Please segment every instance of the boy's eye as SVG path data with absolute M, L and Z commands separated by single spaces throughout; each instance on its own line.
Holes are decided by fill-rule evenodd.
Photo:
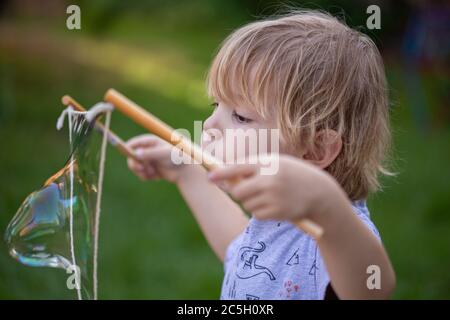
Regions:
M 235 118 L 237 122 L 242 123 L 250 123 L 252 120 L 240 115 L 235 111 L 234 110 L 232 115 L 234 119 Z
M 211 107 L 216 108 L 218 105 L 218 103 L 216 102 L 214 102 L 210 104 Z

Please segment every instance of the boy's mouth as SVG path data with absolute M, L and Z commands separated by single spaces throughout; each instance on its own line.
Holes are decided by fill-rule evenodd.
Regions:
M 222 134 L 217 130 L 210 130 L 210 132 L 207 131 L 209 130 L 203 130 L 201 136 L 201 146 L 202 148 L 206 148 L 210 146 L 212 143 L 216 143 L 222 138 Z

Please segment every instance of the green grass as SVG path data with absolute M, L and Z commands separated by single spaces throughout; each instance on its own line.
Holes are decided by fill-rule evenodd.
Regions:
M 62 95 L 71 94 L 87 107 L 100 100 L 107 87 L 115 87 L 175 127 L 192 128 L 194 120 L 204 119 L 208 115 L 207 98 L 200 92 L 205 72 L 216 47 L 232 27 L 238 25 L 237 20 L 206 30 L 193 26 L 179 34 L 167 26 L 159 30 L 148 27 L 139 35 L 139 22 L 125 18 L 100 39 L 86 34 L 70 34 L 49 26 L 33 29 L 17 24 L 15 28 L 27 46 L 7 46 L 0 40 L 0 93 L 0 136 L 2 140 L 2 152 L 0 156 L 0 228 L 2 232 L 26 195 L 41 186 L 45 179 L 63 165 L 68 154 L 68 142 L 65 131 L 56 132 L 55 122 L 62 108 L 60 101 Z M 165 182 L 142 183 L 128 171 L 124 158 L 110 147 L 107 156 L 100 240 L 100 298 L 171 298 L 188 299 L 219 298 L 223 267 L 213 254 L 175 187 Z M 450 169 L 449 128 L 438 128 L 425 135 L 418 133 L 411 120 L 399 69 L 388 66 L 390 83 L 394 89 L 393 121 L 397 177 L 385 179 L 385 190 L 369 200 L 372 217 L 380 231 L 397 273 L 398 283 L 394 298 L 450 298 L 450 196 Z M 65 289 L 66 274 L 60 270 L 24 267 L 9 257 L 4 242 L 0 242 L 0 298 L 18 299 L 75 298 L 74 293 Z M 143 131 L 118 113 L 113 113 L 112 126 L 123 138 L 127 139 Z M 43 41 L 37 44 L 30 41 L 33 36 Z M 114 63 L 121 64 L 121 68 L 115 68 Z

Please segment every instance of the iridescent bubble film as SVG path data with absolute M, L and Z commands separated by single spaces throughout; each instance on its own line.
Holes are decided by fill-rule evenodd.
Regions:
M 94 292 L 93 267 L 94 259 L 93 244 L 95 233 L 94 224 L 97 195 L 98 172 L 101 141 L 101 135 L 91 134 L 93 126 L 85 119 L 85 114 L 74 112 L 69 115 L 69 131 L 71 138 L 69 158 L 64 167 L 47 180 L 43 187 L 28 195 L 8 225 L 5 235 L 10 254 L 22 264 L 34 267 L 49 267 L 65 269 L 68 275 L 75 274 L 75 266 L 79 268 L 80 273 L 79 282 L 72 283 L 82 285 L 74 288 L 67 288 L 74 291 L 74 297 L 81 299 L 92 299 Z M 66 286 L 66 282 L 61 285 Z

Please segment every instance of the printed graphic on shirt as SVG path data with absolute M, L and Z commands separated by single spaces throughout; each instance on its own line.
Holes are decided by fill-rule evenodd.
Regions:
M 316 271 L 318 268 L 316 265 L 316 261 L 315 259 L 309 271 L 309 275 L 314 276 L 316 275 Z
M 299 263 L 299 259 L 298 250 L 299 250 L 297 247 L 297 249 L 294 253 L 289 259 L 286 263 L 286 264 L 290 266 L 294 265 L 298 265 Z
M 246 294 L 246 300 L 260 300 L 260 297 L 254 295 L 248 294 Z
M 226 275 L 225 284 L 225 286 L 228 286 L 230 275 L 229 271 Z
M 317 276 L 316 271 L 318 270 L 317 263 L 317 258 L 318 248 L 316 244 L 313 263 L 309 271 L 309 275 L 314 277 L 314 285 L 317 291 Z
M 258 240 L 259 248 L 255 248 L 250 246 L 244 246 L 239 249 L 240 261 L 243 261 L 244 263 L 242 267 L 238 267 L 236 271 L 236 277 L 243 279 L 247 279 L 255 277 L 259 275 L 268 276 L 271 281 L 276 279 L 274 275 L 270 269 L 264 266 L 257 263 L 259 256 L 266 248 L 265 242 L 259 241 Z
M 300 288 L 299 284 L 295 283 L 291 280 L 286 280 L 283 285 L 283 289 L 279 291 L 279 297 L 283 299 L 292 299 L 294 294 L 299 292 Z
M 234 299 L 236 296 L 236 281 L 234 281 L 232 287 L 231 285 L 229 289 L 228 296 L 229 298 Z
M 323 299 L 329 280 L 329 276 L 319 249 L 316 243 L 302 232 L 294 225 L 284 221 L 275 221 L 271 223 L 252 219 L 246 229 L 233 244 L 228 251 L 228 258 L 225 262 L 225 271 L 221 293 L 221 298 L 230 299 Z M 376 228 L 371 221 L 364 202 L 359 207 L 353 206 L 356 213 L 376 234 Z

